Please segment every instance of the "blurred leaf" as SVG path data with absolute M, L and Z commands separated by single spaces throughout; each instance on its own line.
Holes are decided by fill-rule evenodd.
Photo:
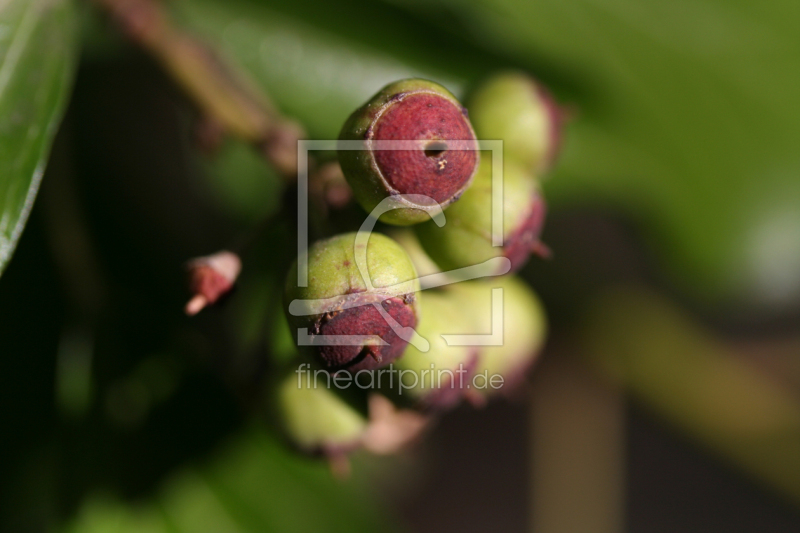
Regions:
M 799 503 L 800 496 L 800 400 L 761 369 L 737 357 L 717 338 L 697 325 L 672 304 L 655 293 L 636 287 L 613 290 L 597 298 L 589 308 L 585 342 L 586 353 L 597 366 L 670 423 L 716 454 Z
M 435 47 L 436 53 L 408 27 L 398 28 L 396 22 L 384 16 L 371 24 L 361 19 L 369 4 L 344 10 L 339 4 L 319 5 L 309 1 L 276 4 L 272 6 L 245 0 L 197 0 L 190 2 L 181 2 L 175 6 L 182 21 L 219 45 L 223 52 L 248 71 L 278 104 L 283 112 L 302 121 L 315 139 L 335 139 L 346 117 L 384 85 L 401 78 L 422 77 L 436 80 L 455 92 L 459 92 L 463 86 L 462 76 L 487 63 L 479 56 L 476 61 L 442 53 L 441 47 Z M 364 38 L 376 30 L 378 23 L 383 34 L 382 47 L 402 44 L 401 54 L 386 51 Z M 310 11 L 315 7 L 327 17 L 324 27 L 307 21 L 313 17 L 303 7 Z M 300 4 L 296 12 L 291 12 L 293 4 Z
M 305 457 L 290 449 L 273 435 L 262 431 L 253 431 L 248 437 L 235 444 L 227 453 L 224 460 L 217 463 L 209 469 L 206 478 L 218 495 L 227 505 L 233 515 L 250 520 L 254 531 L 314 532 L 394 531 L 387 523 L 388 518 L 373 491 L 375 472 L 365 472 L 364 464 L 357 463 L 354 468 L 356 476 L 348 480 L 336 480 L 324 461 Z
M 165 519 L 154 506 L 140 505 L 132 505 L 128 506 L 106 495 L 99 495 L 88 499 L 81 509 L 77 518 L 71 526 L 64 529 L 65 533 L 168 533 L 172 531 Z
M 580 114 L 568 131 L 561 167 L 545 188 L 555 206 L 598 204 L 625 211 L 642 225 L 645 238 L 678 281 L 698 296 L 714 300 L 735 299 L 772 305 L 800 300 L 800 128 L 800 107 L 795 102 L 800 90 L 800 44 L 795 23 L 800 17 L 800 3 L 790 0 L 753 3 L 742 0 L 661 0 L 645 3 L 628 0 L 544 0 L 533 2 L 526 0 L 392 0 L 421 16 L 435 9 L 452 9 L 464 23 L 460 28 L 488 48 L 507 55 L 538 74 L 540 64 L 555 65 L 581 83 L 581 96 L 572 101 Z M 430 17 L 449 26 L 452 18 Z
M 280 204 L 283 183 L 273 168 L 267 165 L 264 160 L 252 147 L 237 139 L 227 139 L 217 152 L 211 155 L 197 154 L 206 180 L 209 197 L 228 213 L 245 222 L 255 223 L 274 213 Z
M 74 7 L 69 0 L 10 0 L 0 5 L 0 274 L 10 258 L 23 229 L 36 195 L 46 162 L 51 142 L 63 110 L 76 65 L 77 40 Z
M 63 530 L 67 533 L 115 532 L 236 533 L 258 533 L 269 531 L 294 532 L 334 532 L 393 531 L 382 517 L 381 507 L 370 492 L 365 479 L 335 480 L 323 461 L 307 458 L 291 451 L 273 435 L 257 428 L 238 438 L 206 467 L 184 469 L 167 481 L 153 501 L 127 504 L 104 495 L 96 495 L 87 499 L 73 522 Z

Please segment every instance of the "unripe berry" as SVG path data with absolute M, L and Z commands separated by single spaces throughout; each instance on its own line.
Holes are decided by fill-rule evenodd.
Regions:
M 301 371 L 289 371 L 276 388 L 276 406 L 278 421 L 285 435 L 294 446 L 307 453 L 324 455 L 331 458 L 345 454 L 359 446 L 368 426 L 366 406 L 357 406 L 326 386 L 325 380 L 316 383 L 311 373 L 300 367 L 299 363 L 293 366 Z
M 471 376 L 477 362 L 478 350 L 471 346 L 448 345 L 441 334 L 450 334 L 465 333 L 457 329 L 464 324 L 464 311 L 459 305 L 458 300 L 450 298 L 448 293 L 441 291 L 432 291 L 425 294 L 425 313 L 416 331 L 429 342 L 430 348 L 426 353 L 413 346 L 408 346 L 404 356 L 393 365 L 398 371 L 395 390 L 400 394 L 423 406 L 440 408 L 449 407 L 457 403 L 468 390 Z
M 504 72 L 491 77 L 478 86 L 470 95 L 467 100 L 471 120 L 477 133 L 481 139 L 504 140 L 504 157 L 517 163 L 529 171 L 540 173 L 546 172 L 552 165 L 559 149 L 564 115 L 548 91 L 530 76 L 520 72 Z
M 544 221 L 546 207 L 536 180 L 529 176 L 517 166 L 507 162 L 503 174 L 503 246 L 493 246 L 492 229 L 493 199 L 490 161 L 484 161 L 473 184 L 457 203 L 451 206 L 445 214 L 446 222 L 441 228 L 432 221 L 414 227 L 419 240 L 427 254 L 445 271 L 479 264 L 496 257 L 507 257 L 510 261 L 512 271 L 517 270 L 525 264 L 530 253 L 540 247 L 539 238 Z
M 442 272 L 439 267 L 428 255 L 422 247 L 414 231 L 410 228 L 399 228 L 388 233 L 396 242 L 402 246 L 409 256 L 420 278 Z
M 503 376 L 503 385 L 499 390 L 489 386 L 474 390 L 485 395 L 499 391 L 510 393 L 524 378 L 526 373 L 536 361 L 546 339 L 547 331 L 547 318 L 542 304 L 535 294 L 526 283 L 514 276 L 503 276 L 482 280 L 463 282 L 448 286 L 448 296 L 462 309 L 469 313 L 469 319 L 475 333 L 486 334 L 492 333 L 493 316 L 492 299 L 492 289 L 497 288 L 503 289 L 502 319 L 503 323 L 503 343 L 499 346 L 481 346 L 477 364 L 474 371 L 475 376 L 484 375 L 489 381 L 493 375 Z
M 375 391 L 365 395 L 361 390 L 365 380 L 355 377 L 357 386 L 346 390 L 333 390 L 331 377 L 297 357 L 297 349 L 293 344 L 289 328 L 281 312 L 271 330 L 270 343 L 271 358 L 275 368 L 280 370 L 273 386 L 267 388 L 270 394 L 270 409 L 288 441 L 296 448 L 307 453 L 329 458 L 335 473 L 346 473 L 348 466 L 344 455 L 361 447 L 378 454 L 395 453 L 417 437 L 428 424 L 429 418 L 413 410 L 399 409 L 387 398 Z
M 381 221 L 399 225 L 413 224 L 430 219 L 429 214 L 439 205 L 444 208 L 459 197 L 468 187 L 477 169 L 479 160 L 476 137 L 465 110 L 452 94 L 443 87 L 427 80 L 411 79 L 396 82 L 386 86 L 348 118 L 338 138 L 343 141 L 359 141 L 360 150 L 346 150 L 340 143 L 339 162 L 357 200 L 370 213 L 385 198 L 393 198 L 393 205 L 399 208 L 382 214 Z M 420 141 L 413 149 L 391 150 L 376 144 L 385 141 Z M 398 195 L 423 195 L 433 200 L 404 198 Z
M 298 266 L 296 262 L 288 275 L 285 294 L 287 317 L 297 341 L 298 328 L 307 327 L 315 342 L 312 351 L 321 365 L 330 371 L 372 369 L 387 365 L 402 355 L 418 317 L 417 293 L 419 289 L 416 272 L 406 252 L 393 240 L 381 234 L 348 233 L 315 243 L 309 249 L 306 257 L 308 268 L 307 287 L 298 287 Z M 317 343 L 336 341 L 331 336 L 372 336 L 354 345 L 350 343 L 322 345 Z

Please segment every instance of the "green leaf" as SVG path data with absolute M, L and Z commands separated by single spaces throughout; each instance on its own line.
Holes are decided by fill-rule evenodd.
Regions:
M 75 69 L 77 45 L 75 7 L 69 0 L 8 0 L 0 3 L 0 274 L 10 259 L 31 210 L 47 160 L 50 146 L 65 104 Z

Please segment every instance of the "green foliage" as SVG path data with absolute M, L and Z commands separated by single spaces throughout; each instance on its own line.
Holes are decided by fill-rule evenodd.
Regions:
M 12 255 L 32 207 L 47 160 L 50 144 L 54 135 L 66 101 L 76 65 L 77 40 L 74 7 L 69 0 L 11 0 L 0 5 L 0 274 Z
M 310 461 L 288 449 L 271 434 L 253 429 L 230 443 L 213 462 L 202 466 L 184 469 L 165 482 L 151 501 L 127 505 L 108 494 L 98 494 L 85 500 L 73 524 L 63 529 L 63 533 L 161 533 L 261 533 L 270 531 L 291 532 L 318 532 L 387 531 L 380 518 L 381 505 L 365 493 L 365 478 L 359 477 L 346 481 L 333 479 L 324 463 Z

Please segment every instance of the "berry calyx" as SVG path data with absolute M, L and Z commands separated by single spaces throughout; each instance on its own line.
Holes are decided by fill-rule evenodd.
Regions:
M 407 225 L 430 219 L 429 213 L 439 207 L 444 208 L 457 199 L 468 187 L 478 167 L 479 156 L 477 140 L 464 107 L 443 87 L 427 80 L 409 79 L 387 85 L 364 105 L 353 113 L 344 124 L 339 137 L 340 141 L 359 141 L 354 147 L 340 143 L 339 162 L 358 202 L 370 213 L 385 198 L 392 198 L 395 209 L 382 214 L 381 220 L 390 224 Z M 402 145 L 392 141 L 412 141 Z
M 291 270 L 287 279 L 285 298 L 287 317 L 297 341 L 300 339 L 298 329 L 305 327 L 313 345 L 309 347 L 319 363 L 330 371 L 373 369 L 387 365 L 401 356 L 417 322 L 419 313 L 417 274 L 411 261 L 401 246 L 386 236 L 375 233 L 348 233 L 315 243 L 310 247 L 306 256 L 298 259 L 307 265 L 307 286 L 298 286 L 298 262 Z M 343 342 L 342 336 L 351 337 L 347 342 Z

